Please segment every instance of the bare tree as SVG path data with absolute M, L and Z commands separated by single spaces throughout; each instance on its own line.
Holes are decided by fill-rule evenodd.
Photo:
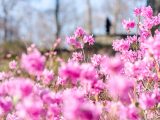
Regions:
M 9 30 L 10 30 L 12 29 L 8 27 L 10 27 L 9 22 L 10 24 L 10 13 L 14 8 L 16 5 L 18 1 L 19 0 L 0 0 L 0 3 L 2 11 L 3 12 L 1 18 L 3 22 L 4 37 L 3 38 L 4 41 L 8 41 L 7 40 L 9 36 Z
M 82 17 L 78 12 L 80 12 L 77 9 L 77 1 L 73 0 L 59 0 L 59 9 L 57 13 L 57 16 L 58 20 L 57 18 L 58 24 L 57 24 L 59 27 L 59 36 L 63 37 L 67 35 L 65 34 L 69 34 L 72 33 L 75 28 L 76 25 L 76 27 L 79 26 Z
M 88 15 L 87 13 L 88 18 L 87 25 L 88 31 L 91 35 L 92 31 L 92 10 L 91 1 L 90 0 L 86 0 L 87 10 Z
M 56 37 L 57 39 L 60 35 L 61 28 L 59 19 L 60 9 L 60 0 L 56 0 L 55 12 L 55 16 L 56 28 L 57 28 L 56 33 Z

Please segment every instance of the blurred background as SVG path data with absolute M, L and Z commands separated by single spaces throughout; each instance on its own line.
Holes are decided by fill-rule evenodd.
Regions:
M 62 39 L 61 45 L 60 45 L 62 49 L 68 48 L 65 42 L 65 37 L 73 34 L 74 30 L 79 26 L 83 27 L 87 32 L 93 34 L 96 40 L 96 45 L 99 46 L 97 51 L 101 51 L 98 49 L 104 49 L 105 52 L 111 49 L 112 40 L 119 38 L 125 37 L 126 33 L 122 27 L 121 23 L 123 19 L 134 19 L 133 12 L 133 8 L 149 5 L 153 7 L 155 14 L 160 10 L 160 0 L 99 0 L 0 0 L 0 58 L 4 58 L 6 54 L 18 54 L 22 52 L 29 43 L 34 43 L 41 48 L 48 49 L 52 47 L 54 41 L 58 38 Z M 135 34 L 134 29 L 131 34 Z

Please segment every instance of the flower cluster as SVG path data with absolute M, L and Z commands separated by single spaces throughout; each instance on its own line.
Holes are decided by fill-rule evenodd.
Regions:
M 53 51 L 58 43 L 53 44 L 54 49 L 47 53 L 43 54 L 33 45 L 27 49 L 27 53 L 23 53 L 20 60 L 14 60 L 9 63 L 9 69 L 6 71 L 0 72 L 0 119 L 13 120 L 144 120 L 159 119 L 160 113 L 160 65 L 160 32 L 158 29 L 154 30 L 152 28 L 160 24 L 160 15 L 156 16 L 153 16 L 153 12 L 151 7 L 143 7 L 134 9 L 135 17 L 140 18 L 137 24 L 137 35 L 128 37 L 124 39 L 114 41 L 113 48 L 117 53 L 113 58 L 106 55 L 95 54 L 86 61 L 85 49 L 85 44 L 93 45 L 95 43 L 93 36 L 89 35 L 81 28 L 77 28 L 73 36 L 67 38 L 68 43 L 75 48 L 75 52 L 72 53 L 72 57 L 67 60 L 62 59 Z M 127 31 L 132 29 L 135 25 L 136 22 L 132 21 L 124 21 L 123 24 Z M 56 65 L 56 62 L 58 67 L 55 71 Z
M 69 37 L 66 38 L 67 42 L 75 48 L 83 48 L 85 43 L 88 43 L 89 45 L 93 45 L 95 41 L 92 35 L 88 35 L 81 27 L 78 27 L 75 32 L 73 36 Z

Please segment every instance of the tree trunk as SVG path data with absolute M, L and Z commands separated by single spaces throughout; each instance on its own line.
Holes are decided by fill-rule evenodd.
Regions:
M 121 5 L 120 7 L 121 3 L 121 0 L 117 0 L 116 2 L 116 6 L 114 10 L 114 19 L 112 27 L 112 30 L 114 34 L 117 33 L 117 25 L 118 25 L 120 20 L 119 16 L 121 13 L 121 8 L 120 10 Z
M 5 1 L 2 1 L 2 7 L 3 5 L 2 9 L 4 14 L 3 22 L 4 26 L 3 27 L 4 31 L 4 35 L 3 40 L 6 41 L 7 41 L 8 37 L 7 39 L 8 35 L 8 10 L 6 6 Z
M 5 15 L 4 22 L 4 35 L 3 40 L 6 41 L 7 41 L 8 32 L 7 23 L 7 17 Z
M 57 31 L 56 29 L 56 40 L 60 35 L 60 31 L 61 29 L 59 19 L 59 10 L 60 4 L 60 0 L 56 0 L 56 4 L 55 13 L 56 27 Z
M 92 32 L 92 12 L 91 1 L 89 0 L 87 0 L 87 5 L 88 19 L 87 25 L 88 24 L 87 26 L 89 27 L 87 27 L 88 29 L 89 34 L 92 34 L 93 30 Z

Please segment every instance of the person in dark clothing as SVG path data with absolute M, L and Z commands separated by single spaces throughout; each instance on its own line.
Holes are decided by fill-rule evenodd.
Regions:
M 110 34 L 111 23 L 108 17 L 107 16 L 106 23 L 106 27 L 105 25 L 106 29 L 106 34 Z

